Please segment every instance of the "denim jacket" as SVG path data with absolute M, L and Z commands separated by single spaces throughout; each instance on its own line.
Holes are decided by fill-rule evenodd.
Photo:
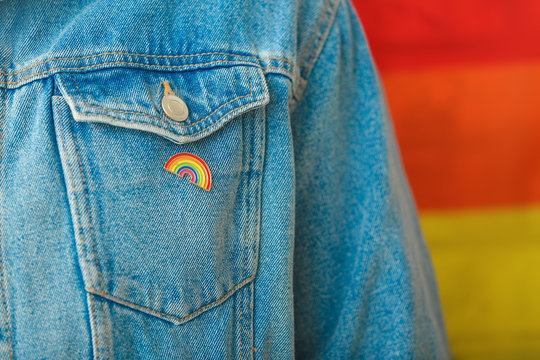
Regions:
M 441 359 L 449 356 L 434 274 L 395 141 L 384 94 L 361 24 L 349 0 L 204 0 L 176 1 L 150 0 L 70 0 L 56 1 L 4 0 L 0 2 L 0 355 L 1 359 Z

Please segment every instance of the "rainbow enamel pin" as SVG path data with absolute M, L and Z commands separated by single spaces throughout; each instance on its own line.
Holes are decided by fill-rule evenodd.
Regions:
M 164 169 L 180 177 L 184 177 L 188 173 L 190 176 L 190 182 L 208 191 L 210 190 L 212 180 L 210 171 L 208 165 L 199 157 L 190 153 L 179 153 L 172 156 L 167 162 L 164 167 Z

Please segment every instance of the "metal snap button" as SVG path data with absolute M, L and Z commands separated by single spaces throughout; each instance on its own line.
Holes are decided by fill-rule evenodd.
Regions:
M 163 110 L 166 116 L 172 120 L 180 122 L 184 121 L 188 118 L 189 112 L 187 106 L 183 100 L 177 96 L 175 94 L 170 85 L 168 81 L 164 81 L 160 84 L 160 88 L 163 84 L 164 90 L 164 96 L 162 97 L 161 104 Z
M 161 101 L 161 105 L 164 112 L 167 117 L 175 121 L 181 122 L 184 121 L 188 118 L 189 112 L 187 106 L 184 101 L 175 95 L 169 94 L 164 95 Z

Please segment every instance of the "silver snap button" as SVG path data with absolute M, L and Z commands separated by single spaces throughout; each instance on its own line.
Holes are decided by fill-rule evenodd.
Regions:
M 166 116 L 172 120 L 180 122 L 184 121 L 188 118 L 189 112 L 187 106 L 184 101 L 175 95 L 167 94 L 162 97 L 161 104 L 163 110 Z

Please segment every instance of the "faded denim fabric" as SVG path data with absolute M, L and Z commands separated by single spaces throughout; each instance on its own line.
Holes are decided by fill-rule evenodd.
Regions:
M 104 0 L 56 1 L 2 0 L 0 6 L 0 353 L 4 359 L 444 359 L 449 357 L 436 283 L 394 137 L 384 93 L 361 25 L 349 0 L 247 1 L 228 0 L 182 1 L 144 0 Z M 169 157 L 186 151 L 206 161 L 213 178 L 209 192 L 163 169 Z M 168 118 L 161 107 L 165 80 L 190 111 L 187 120 L 180 122 Z

